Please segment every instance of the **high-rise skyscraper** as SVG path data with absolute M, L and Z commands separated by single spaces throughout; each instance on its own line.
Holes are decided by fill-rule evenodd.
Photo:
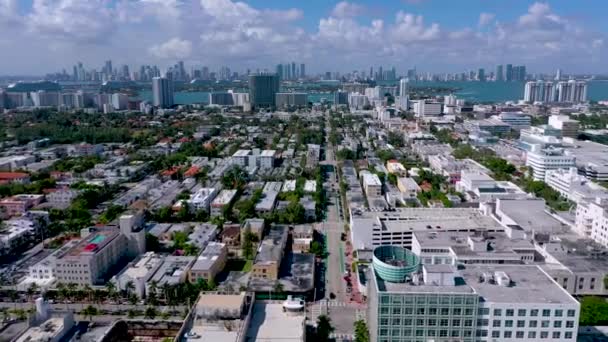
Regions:
M 486 79 L 485 73 L 485 69 L 483 68 L 479 68 L 477 73 L 477 77 L 478 81 L 484 82 Z
M 283 65 L 281 64 L 277 64 L 276 69 L 276 73 L 280 80 L 283 80 L 284 78 L 283 69 Z
M 404 97 L 408 96 L 409 87 L 408 86 L 408 82 L 409 80 L 405 78 L 403 78 L 400 80 L 399 87 L 399 95 L 400 97 Z
M 525 86 L 524 97 L 524 101 L 531 103 L 536 102 L 555 102 L 555 88 L 553 82 L 545 82 L 540 80 L 535 82 L 533 81 L 527 82 Z
M 154 77 L 152 81 L 153 103 L 154 106 L 162 108 L 171 108 L 174 104 L 174 93 L 173 84 L 172 80 L 162 77 Z
M 289 63 L 285 64 L 283 69 L 284 71 L 284 76 L 286 80 L 290 80 L 291 78 L 291 68 Z
M 275 74 L 262 73 L 260 74 L 254 74 L 249 76 L 249 97 L 252 108 L 255 109 L 262 107 L 274 107 L 276 94 L 279 90 L 279 77 Z
M 512 64 L 507 64 L 506 67 L 505 75 L 505 79 L 508 83 L 509 82 L 513 80 L 513 68 Z
M 555 79 L 556 81 L 560 81 L 562 77 L 562 70 L 558 68 L 556 72 Z
M 579 103 L 586 102 L 587 98 L 587 83 L 584 81 L 579 81 L 571 80 L 569 81 L 561 81 L 557 83 L 556 90 L 557 95 L 556 96 L 558 102 Z
M 495 81 L 504 81 L 503 65 L 498 65 L 497 64 L 496 69 Z
M 399 83 L 399 105 L 401 109 L 406 110 L 408 110 L 407 109 L 409 105 L 409 92 L 408 79 L 404 78 L 402 78 Z
M 298 78 L 296 70 L 296 66 L 295 62 L 292 62 L 291 67 L 291 73 L 292 79 L 296 79 Z
M 303 63 L 301 63 L 300 66 L 300 76 L 301 78 L 305 78 L 306 76 L 305 68 L 305 64 Z
M 107 75 L 111 75 L 113 72 L 112 62 L 111 60 L 107 60 L 105 63 L 105 72 Z

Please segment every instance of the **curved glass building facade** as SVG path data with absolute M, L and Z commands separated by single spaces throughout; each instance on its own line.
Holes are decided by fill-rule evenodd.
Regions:
M 398 283 L 405 282 L 408 277 L 419 269 L 420 263 L 419 257 L 406 248 L 395 246 L 380 246 L 375 249 L 373 253 L 373 267 L 378 276 L 382 279 L 389 282 Z

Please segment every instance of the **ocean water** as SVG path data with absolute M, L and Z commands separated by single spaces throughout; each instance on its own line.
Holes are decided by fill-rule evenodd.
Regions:
M 463 98 L 468 101 L 475 102 L 495 102 L 516 101 L 523 98 L 524 90 L 524 82 L 411 82 L 410 87 L 445 87 L 457 89 L 454 93 L 458 98 Z M 588 98 L 595 101 L 608 100 L 608 81 L 590 81 L 588 84 Z M 208 103 L 208 92 L 175 92 L 175 103 L 181 104 Z M 318 102 L 323 98 L 332 102 L 333 98 L 331 94 L 323 93 L 309 93 L 309 102 Z M 152 101 L 152 94 L 150 90 L 140 91 L 138 99 Z

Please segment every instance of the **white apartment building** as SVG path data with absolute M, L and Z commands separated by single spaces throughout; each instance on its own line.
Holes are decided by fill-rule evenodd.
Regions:
M 47 201 L 54 206 L 63 207 L 68 207 L 71 203 L 80 193 L 79 191 L 68 188 L 61 188 L 49 193 L 45 196 Z
M 261 150 L 257 149 L 255 150 L 239 150 L 235 152 L 231 158 L 232 164 L 238 166 L 245 168 L 250 167 L 258 167 L 262 169 L 271 169 L 274 167 L 276 152 L 275 150 Z
M 140 259 L 126 267 L 123 272 L 112 278 L 112 280 L 116 285 L 118 290 L 127 291 L 141 298 L 145 297 L 146 284 L 163 263 L 163 257 L 153 252 L 146 252 Z M 133 288 L 129 288 L 132 284 Z
M 348 96 L 348 103 L 351 110 L 359 110 L 364 108 L 364 107 L 369 105 L 368 97 L 359 93 L 349 93 Z
M 524 101 L 531 103 L 538 102 L 554 102 L 555 98 L 555 85 L 551 82 L 545 82 L 541 80 L 537 81 L 530 81 L 526 83 L 524 93 Z
M 478 171 L 467 171 L 461 171 L 461 179 L 456 184 L 456 190 L 464 193 L 470 201 L 476 200 L 481 201 L 486 201 L 500 198 L 505 199 L 515 199 L 527 197 L 527 193 L 512 182 L 504 181 L 497 181 L 485 173 Z
M 195 193 L 191 195 L 189 200 L 186 201 L 189 206 L 190 210 L 196 211 L 201 210 L 205 210 L 203 211 L 209 212 L 210 208 L 210 204 L 217 194 L 218 190 L 214 188 L 201 188 Z
M 211 216 L 219 216 L 223 214 L 224 207 L 228 205 L 233 201 L 237 194 L 237 190 L 222 190 L 215 198 L 211 203 L 210 208 Z
M 594 201 L 582 202 L 577 206 L 575 226 L 575 230 L 581 235 L 592 239 L 604 247 L 608 247 L 608 200 L 599 198 Z
M 533 145 L 531 151 L 526 152 L 526 166 L 527 166 L 533 169 L 533 176 L 535 180 L 545 181 L 546 171 L 560 169 L 567 169 L 571 167 L 575 167 L 576 157 L 569 152 L 565 152 L 563 149 L 557 148 L 549 148 L 543 149 L 538 145 Z
M 270 169 L 274 168 L 275 159 L 276 151 L 274 150 L 263 150 L 259 156 L 258 159 L 258 166 L 262 169 Z
M 413 109 L 416 116 L 422 118 L 432 116 L 438 116 L 442 114 L 442 104 L 438 102 L 435 102 L 427 100 L 418 100 L 413 102 Z
M 555 99 L 559 102 L 579 103 L 587 101 L 587 83 L 584 81 L 580 81 L 571 80 L 567 81 L 561 81 L 557 83 L 556 90 L 557 94 Z
M 249 162 L 249 157 L 251 153 L 251 150 L 237 150 L 233 155 L 231 159 L 232 160 L 232 164 L 238 166 L 245 168 L 248 166 Z
M 578 174 L 577 168 L 573 167 L 567 169 L 547 170 L 545 176 L 545 183 L 558 192 L 565 198 L 578 204 L 584 201 L 592 201 L 596 198 L 608 199 L 608 191 L 601 186 L 588 180 L 586 177 Z
M 382 184 L 378 176 L 369 172 L 361 172 L 362 182 L 363 188 L 367 197 L 382 197 Z

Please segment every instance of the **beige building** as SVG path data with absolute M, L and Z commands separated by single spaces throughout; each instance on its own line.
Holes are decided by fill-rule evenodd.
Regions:
M 128 247 L 128 243 L 127 239 L 118 229 L 107 227 L 92 232 L 77 243 L 64 246 L 57 256 L 54 273 L 57 281 L 65 284 L 70 283 L 74 283 L 78 285 L 93 285 L 103 283 L 105 277 L 112 267 L 122 259 L 127 257 Z
M 228 253 L 226 245 L 222 243 L 214 242 L 210 242 L 197 259 L 190 270 L 190 281 L 193 282 L 203 279 L 208 282 L 215 279 L 215 278 L 224 268 L 226 264 Z
M 407 172 L 406 168 L 399 162 L 395 160 L 388 160 L 386 163 L 386 167 L 389 173 L 394 174 L 398 176 L 406 176 Z
M 284 253 L 288 236 L 288 232 L 285 226 L 273 226 L 266 237 L 262 241 L 255 258 L 252 270 L 252 277 L 265 279 L 278 280 L 280 266 Z

